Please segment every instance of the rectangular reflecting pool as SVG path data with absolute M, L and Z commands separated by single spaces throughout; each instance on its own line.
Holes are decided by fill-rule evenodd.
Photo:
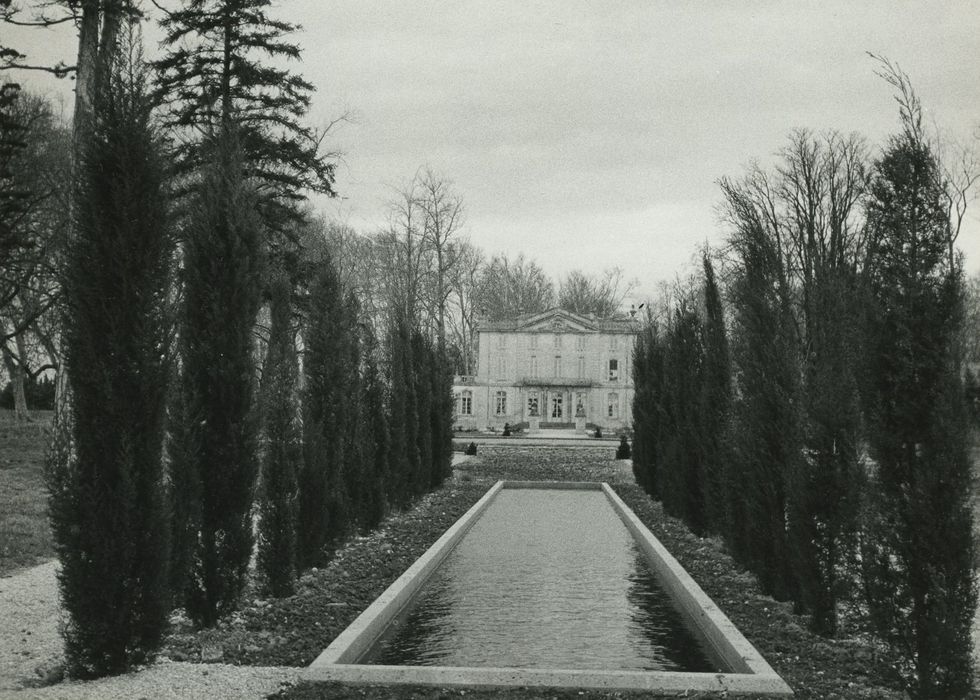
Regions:
M 707 672 L 724 670 L 708 660 L 707 652 L 683 623 L 681 616 L 655 578 L 634 539 L 600 490 L 506 489 L 499 494 L 424 585 L 407 611 L 396 619 L 360 662 L 364 663 L 410 665 L 698 671 Z
M 506 482 L 500 481 L 322 652 L 302 674 L 303 680 L 493 688 L 513 686 L 621 690 L 717 692 L 721 695 L 756 694 L 787 697 L 793 692 L 607 484 L 586 482 Z

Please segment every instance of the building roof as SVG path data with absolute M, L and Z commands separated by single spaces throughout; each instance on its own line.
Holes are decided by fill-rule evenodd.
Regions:
M 634 334 L 638 332 L 638 322 L 626 315 L 614 318 L 598 318 L 592 315 L 583 315 L 555 307 L 542 312 L 493 321 L 485 320 L 478 321 L 478 332 L 546 332 L 551 333 L 560 332 L 613 333 Z

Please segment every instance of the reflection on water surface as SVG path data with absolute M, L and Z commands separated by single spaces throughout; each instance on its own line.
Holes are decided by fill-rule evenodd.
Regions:
M 716 671 L 658 584 L 633 539 L 601 491 L 503 489 L 425 585 L 412 606 L 367 656 L 366 662 L 378 664 L 628 670 Z

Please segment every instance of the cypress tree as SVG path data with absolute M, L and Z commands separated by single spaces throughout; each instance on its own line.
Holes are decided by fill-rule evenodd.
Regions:
M 345 501 L 345 518 L 339 529 L 340 536 L 358 529 L 361 523 L 365 497 L 365 489 L 369 488 L 371 479 L 364 419 L 364 398 L 362 350 L 360 326 L 358 322 L 360 307 L 353 292 L 347 292 L 344 305 L 346 342 L 345 371 L 348 379 L 340 428 L 343 441 L 343 460 L 339 477 L 341 494 Z
M 262 257 L 257 216 L 251 206 L 253 199 L 243 177 L 240 146 L 235 131 L 231 128 L 216 134 L 205 146 L 211 155 L 192 204 L 184 250 L 184 306 L 181 339 L 185 421 L 181 431 L 188 443 L 180 451 L 191 458 L 190 477 L 199 482 L 200 506 L 185 509 L 199 514 L 200 520 L 190 527 L 196 534 L 190 555 L 190 572 L 184 598 L 188 614 L 197 624 L 211 626 L 222 616 L 234 610 L 244 586 L 253 545 L 252 510 L 258 468 L 256 416 L 253 403 L 255 378 L 252 333 L 260 302 Z
M 452 472 L 452 424 L 454 411 L 452 391 L 452 378 L 445 352 L 437 346 L 435 349 L 430 374 L 432 402 L 431 425 L 433 452 L 433 477 L 429 488 L 435 488 L 441 485 Z
M 387 484 L 389 477 L 389 448 L 390 440 L 388 422 L 385 414 L 384 389 L 378 368 L 376 355 L 377 351 L 373 337 L 368 330 L 364 352 L 363 415 L 362 422 L 365 427 L 365 437 L 368 447 L 366 465 L 369 476 L 362 491 L 363 497 L 361 511 L 362 525 L 368 529 L 372 529 L 380 523 L 384 516 L 387 504 L 386 500 Z
M 737 559 L 757 574 L 765 591 L 783 600 L 792 596 L 795 580 L 791 573 L 786 519 L 788 474 L 793 468 L 792 461 L 800 459 L 798 367 L 793 336 L 793 325 L 781 252 L 762 226 L 750 219 L 732 237 L 739 265 L 731 290 L 735 320 L 733 358 L 738 380 L 733 468 L 729 484 L 732 494 L 730 543 Z
M 855 274 L 844 266 L 823 265 L 817 269 L 809 289 L 809 312 L 807 316 L 808 353 L 803 364 L 804 449 L 801 458 L 792 462 L 788 478 L 789 530 L 801 608 L 811 614 L 811 628 L 821 634 L 834 635 L 837 629 L 837 603 L 848 591 L 850 575 L 845 572 L 853 570 L 859 507 L 863 479 L 859 456 L 862 434 L 857 372 L 861 349 L 860 299 Z
M 870 333 L 867 402 L 870 448 L 874 463 L 868 493 L 862 548 L 865 587 L 872 618 L 881 634 L 904 659 L 903 675 L 915 698 L 964 697 L 970 690 L 973 673 L 970 632 L 977 596 L 973 567 L 975 552 L 971 504 L 971 470 L 957 341 L 961 319 L 961 268 L 949 252 L 950 232 L 937 161 L 922 137 L 917 109 L 906 114 L 904 135 L 892 138 L 886 151 L 875 167 L 867 211 L 871 242 L 869 281 L 874 306 Z
M 117 63 L 99 98 L 92 134 L 79 163 L 74 227 L 63 284 L 69 309 L 64 319 L 65 360 L 70 372 L 75 460 L 49 462 L 50 518 L 61 567 L 58 579 L 67 619 L 63 632 L 69 674 L 80 678 L 119 673 L 152 658 L 166 629 L 170 603 L 168 587 L 168 517 L 164 487 L 163 446 L 169 367 L 169 324 L 167 301 L 171 278 L 173 242 L 170 233 L 165 161 L 151 115 L 151 103 L 142 90 L 146 77 L 136 50 L 127 64 Z
M 348 517 L 343 490 L 344 413 L 350 378 L 348 335 L 351 331 L 345 323 L 345 305 L 339 279 L 331 257 L 326 251 L 316 265 L 309 299 L 310 307 L 304 337 L 305 352 L 303 366 L 305 376 L 303 398 L 304 464 L 300 477 L 300 568 L 306 568 L 321 563 L 327 546 L 335 542 L 345 527 Z
M 390 466 L 388 486 L 388 502 L 403 508 L 411 501 L 419 475 L 420 458 L 418 436 L 419 423 L 413 374 L 414 360 L 412 349 L 412 332 L 409 324 L 402 312 L 395 310 L 389 332 L 388 353 L 390 366 L 388 422 L 391 436 Z
M 258 567 L 272 596 L 284 597 L 294 593 L 297 564 L 298 488 L 297 474 L 302 464 L 302 434 L 297 387 L 298 368 L 290 300 L 293 286 L 284 271 L 273 277 L 271 288 L 271 328 L 263 378 L 264 447 L 261 496 L 259 503 Z
M 703 351 L 701 341 L 701 322 L 695 311 L 683 303 L 675 310 L 673 322 L 667 333 L 664 367 L 664 413 L 667 418 L 666 430 L 660 440 L 662 452 L 662 496 L 665 509 L 670 513 L 684 520 L 695 533 L 703 534 L 705 529 L 704 500 L 705 475 L 701 459 L 700 440 L 701 435 L 699 403 L 702 378 Z
M 416 436 L 419 459 L 419 467 L 412 485 L 414 493 L 418 495 L 425 493 L 436 480 L 436 466 L 434 462 L 433 427 L 434 399 L 431 375 L 434 370 L 433 355 L 431 343 L 417 328 L 412 331 L 412 352 L 414 359 L 411 381 L 414 386 L 418 424 Z
M 664 434 L 662 405 L 664 397 L 663 346 L 656 323 L 649 318 L 647 324 L 639 335 L 635 346 L 634 363 L 634 376 L 635 390 L 633 410 L 634 423 L 633 470 L 637 481 L 652 498 L 660 499 L 662 494 L 662 477 L 660 459 L 662 455 L 661 439 Z
M 703 326 L 704 360 L 699 410 L 702 431 L 699 440 L 704 481 L 703 486 L 706 530 L 720 535 L 728 531 L 726 500 L 728 476 L 726 472 L 730 463 L 730 456 L 727 449 L 732 397 L 730 357 L 723 305 L 711 259 L 706 253 L 702 259 L 704 274 L 704 297 L 705 317 Z

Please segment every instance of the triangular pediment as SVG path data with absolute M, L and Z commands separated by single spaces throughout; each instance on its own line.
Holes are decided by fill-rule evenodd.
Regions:
M 525 318 L 518 324 L 517 329 L 523 331 L 558 332 L 582 332 L 597 331 L 597 326 L 594 319 L 558 308 L 553 308 Z

